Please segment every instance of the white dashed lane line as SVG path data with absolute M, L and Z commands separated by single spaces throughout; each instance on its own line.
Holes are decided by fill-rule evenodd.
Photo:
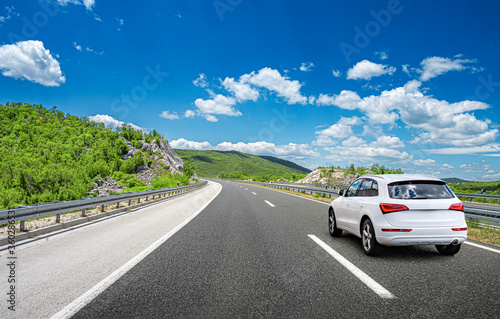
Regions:
M 266 200 L 265 201 L 269 206 L 274 207 L 276 206 L 270 202 Z
M 253 195 L 258 195 L 254 192 L 252 192 Z

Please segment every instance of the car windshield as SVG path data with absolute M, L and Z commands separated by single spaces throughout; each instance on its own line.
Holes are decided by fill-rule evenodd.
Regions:
M 405 181 L 403 182 L 397 182 L 388 184 L 389 195 L 391 198 L 398 199 L 442 199 L 455 198 L 452 192 L 444 182 L 436 181 Z

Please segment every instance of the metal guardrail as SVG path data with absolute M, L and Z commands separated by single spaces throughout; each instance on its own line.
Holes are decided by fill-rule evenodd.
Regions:
M 292 190 L 303 191 L 313 194 L 318 193 L 327 195 L 331 198 L 333 196 L 338 196 L 339 190 L 336 185 L 331 185 L 336 188 L 332 189 L 328 187 L 324 189 L 317 187 L 306 187 L 300 186 L 301 184 L 266 183 L 245 181 L 238 181 L 245 183 L 266 186 L 281 189 L 288 189 Z M 464 204 L 465 216 L 469 218 L 488 222 L 493 223 L 500 225 L 500 211 L 468 207 Z M 500 196 L 492 195 L 471 194 L 458 193 L 454 194 L 459 197 L 464 197 L 485 198 L 500 199 Z M 345 187 L 341 186 L 343 190 Z
M 101 206 L 101 211 L 104 211 L 104 205 L 115 204 L 118 209 L 120 202 L 127 201 L 129 206 L 132 200 L 137 199 L 140 204 L 141 198 L 146 198 L 146 202 L 149 197 L 162 196 L 166 197 L 195 189 L 203 186 L 207 184 L 206 180 L 205 182 L 189 185 L 176 187 L 151 190 L 141 192 L 127 193 L 98 197 L 87 198 L 76 200 L 51 203 L 44 203 L 27 206 L 20 206 L 16 208 L 4 210 L 0 210 L 0 224 L 8 224 L 13 215 L 16 222 L 21 221 L 20 227 L 22 232 L 24 229 L 24 222 L 27 220 L 42 217 L 56 215 L 56 222 L 59 223 L 61 214 L 73 211 L 82 211 L 82 217 L 85 217 L 85 209 L 91 207 L 97 207 Z

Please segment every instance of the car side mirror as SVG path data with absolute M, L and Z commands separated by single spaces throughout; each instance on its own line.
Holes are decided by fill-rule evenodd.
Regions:
M 340 191 L 339 189 L 338 195 L 340 196 L 344 196 L 344 191 L 342 188 Z

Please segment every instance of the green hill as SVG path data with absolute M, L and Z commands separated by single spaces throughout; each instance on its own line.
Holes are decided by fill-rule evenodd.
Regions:
M 116 131 L 105 128 L 103 123 L 97 123 L 62 112 L 55 107 L 48 109 L 41 106 L 19 103 L 0 105 L 0 209 L 39 203 L 79 199 L 88 195 L 99 177 L 113 176 L 119 183 L 128 187 L 141 187 L 145 184 L 135 176 L 138 167 L 146 165 L 155 171 L 157 176 L 167 177 L 166 172 L 168 168 L 160 162 L 157 155 L 150 150 L 143 152 L 140 148 L 143 143 L 155 143 L 159 145 L 165 142 L 157 132 L 147 133 L 134 130 L 129 126 L 124 125 Z M 127 141 L 139 149 L 131 158 L 122 158 L 128 151 Z
M 212 177 L 251 178 L 257 180 L 261 178 L 273 176 L 277 178 L 283 178 L 291 180 L 299 179 L 304 175 L 311 171 L 292 162 L 269 156 L 259 156 L 233 151 L 218 151 L 214 150 L 206 151 L 176 149 L 175 151 L 184 161 L 190 156 L 197 167 L 197 174 L 200 176 Z

